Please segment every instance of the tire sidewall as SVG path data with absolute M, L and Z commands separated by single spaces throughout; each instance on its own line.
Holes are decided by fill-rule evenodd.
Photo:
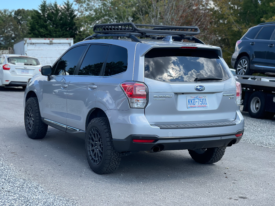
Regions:
M 26 104 L 24 114 L 24 120 L 25 130 L 29 138 L 34 139 L 40 139 L 44 138 L 47 133 L 48 127 L 48 125 L 43 122 L 41 118 L 38 101 L 37 98 L 33 97 L 30 97 L 26 102 Z M 32 110 L 34 121 L 33 125 L 32 130 L 29 130 L 27 126 L 27 120 L 26 122 L 27 115 L 26 113 L 29 106 L 30 108 L 31 106 Z
M 250 96 L 249 101 L 249 105 L 248 110 L 251 117 L 256 118 L 264 118 L 265 112 L 265 94 L 262 92 L 259 91 L 255 92 Z M 261 106 L 258 112 L 256 113 L 254 113 L 251 109 L 251 102 L 254 97 L 258 97 L 259 98 L 261 102 Z
M 104 166 L 105 166 L 107 161 L 108 161 L 108 157 L 110 152 L 108 149 L 108 143 L 107 138 L 111 138 L 111 136 L 110 131 L 107 132 L 103 129 L 101 124 L 93 119 L 89 125 L 88 124 L 87 130 L 85 136 L 85 146 L 86 154 L 88 161 L 89 164 L 92 170 L 96 172 L 99 171 L 101 171 L 105 169 Z M 89 135 L 90 131 L 94 128 L 96 128 L 98 131 L 99 132 L 103 147 L 103 151 L 102 160 L 99 162 L 101 163 L 96 164 L 90 159 L 89 154 Z
M 24 123 L 26 132 L 29 137 L 30 137 L 31 139 L 34 134 L 34 130 L 36 126 L 36 122 L 35 120 L 31 131 L 29 129 L 27 125 L 27 111 L 30 106 L 31 108 L 34 116 L 35 118 L 34 112 L 35 114 L 35 109 L 36 109 L 34 104 L 36 104 L 36 103 L 33 98 L 31 98 L 27 100 L 24 113 Z

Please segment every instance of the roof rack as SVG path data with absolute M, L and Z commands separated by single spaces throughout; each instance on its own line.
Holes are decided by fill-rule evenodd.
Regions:
M 275 22 L 267 22 L 263 23 L 258 24 L 260 25 L 271 24 L 275 24 Z
M 133 41 L 140 42 L 140 41 L 137 37 L 137 36 L 142 37 L 147 37 L 158 36 L 169 35 L 178 36 L 182 38 L 182 39 L 186 36 L 190 36 L 199 34 L 200 32 L 199 28 L 196 26 L 170 26 L 154 25 L 140 24 L 136 24 L 129 22 L 131 23 L 126 23 L 104 24 L 99 24 L 95 25 L 93 31 L 94 29 L 95 34 L 86 38 L 85 40 L 94 39 L 94 38 L 103 37 L 127 37 L 132 39 Z M 146 27 L 150 27 L 151 28 L 146 28 Z

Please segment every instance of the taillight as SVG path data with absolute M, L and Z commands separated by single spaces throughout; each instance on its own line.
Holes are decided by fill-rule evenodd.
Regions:
M 236 81 L 236 101 L 239 106 L 241 104 L 242 92 L 241 84 L 240 83 Z
M 243 41 L 239 40 L 236 42 L 236 47 Z
M 125 82 L 121 84 L 121 86 L 127 97 L 131 108 L 143 108 L 146 106 L 147 102 L 147 87 L 145 84 L 137 82 Z
M 6 65 L 3 65 L 3 70 L 10 70 L 10 66 L 8 64 L 4 64 Z

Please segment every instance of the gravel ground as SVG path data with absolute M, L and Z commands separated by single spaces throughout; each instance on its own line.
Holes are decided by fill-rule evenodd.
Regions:
M 58 197 L 47 192 L 39 185 L 34 183 L 19 176 L 19 174 L 14 170 L 12 166 L 7 166 L 0 158 L 0 205 L 12 205 L 12 206 L 16 205 L 20 206 L 24 205 L 37 206 L 60 206 L 64 205 L 68 206 L 77 204 L 73 201 Z
M 275 124 L 274 117 L 272 120 L 268 119 L 259 119 L 251 118 L 247 112 L 243 112 L 243 115 L 245 119 L 245 130 L 244 135 L 241 141 L 243 142 L 247 142 L 255 145 L 275 149 L 275 127 L 274 122 Z

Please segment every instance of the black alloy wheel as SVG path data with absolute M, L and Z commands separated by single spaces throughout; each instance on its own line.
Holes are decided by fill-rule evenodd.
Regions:
M 103 155 L 103 149 L 102 138 L 98 130 L 95 127 L 90 130 L 89 135 L 88 142 L 89 140 L 88 149 L 88 154 L 90 158 L 90 159 L 93 163 L 97 165 L 102 161 Z
M 47 133 L 48 127 L 48 125 L 43 122 L 40 113 L 38 101 L 36 97 L 29 97 L 31 98 L 27 99 L 25 108 L 24 117 L 25 129 L 27 134 L 29 138 L 34 139 L 40 139 L 44 138 Z
M 250 62 L 248 57 L 244 56 L 240 58 L 237 63 L 236 68 L 236 74 L 239 75 L 248 75 L 252 74 L 250 70 Z
M 26 109 L 26 125 L 27 129 L 31 132 L 33 130 L 34 122 L 34 116 L 33 111 L 30 105 L 28 105 Z
M 120 153 L 115 150 L 113 143 L 112 135 L 108 119 L 105 117 L 98 117 L 91 120 L 87 127 L 86 131 L 85 140 L 86 154 L 88 162 L 90 167 L 95 173 L 100 174 L 106 174 L 114 172 L 119 166 L 121 159 Z

